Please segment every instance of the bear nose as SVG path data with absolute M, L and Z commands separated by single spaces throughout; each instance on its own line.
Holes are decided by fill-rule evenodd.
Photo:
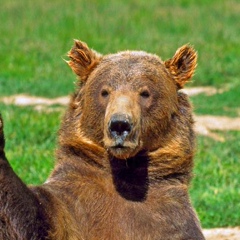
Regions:
M 130 133 L 132 129 L 132 125 L 130 120 L 128 116 L 124 115 L 117 114 L 113 115 L 110 121 L 109 126 L 109 131 L 112 137 L 117 138 L 122 138 L 123 142 L 126 137 Z

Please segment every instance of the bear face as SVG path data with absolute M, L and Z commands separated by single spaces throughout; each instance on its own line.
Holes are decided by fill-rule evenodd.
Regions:
M 177 126 L 174 118 L 182 113 L 181 98 L 184 95 L 177 93 L 192 76 L 196 65 L 196 52 L 189 46 L 184 46 L 177 51 L 173 58 L 164 62 L 158 56 L 140 51 L 128 51 L 102 56 L 89 48 L 85 43 L 76 40 L 74 46 L 68 54 L 71 60 L 67 63 L 79 77 L 81 87 L 73 99 L 72 104 L 75 114 L 75 123 L 80 135 L 86 139 L 103 148 L 112 156 L 119 159 L 126 159 L 132 157 L 141 152 L 150 152 L 160 148 L 171 138 L 181 130 L 176 131 Z

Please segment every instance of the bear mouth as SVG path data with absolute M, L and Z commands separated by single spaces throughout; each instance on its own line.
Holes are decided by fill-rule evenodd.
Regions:
M 127 159 L 136 155 L 139 150 L 139 148 L 138 144 L 130 142 L 125 142 L 122 144 L 115 144 L 107 147 L 109 153 L 113 156 L 119 159 Z
M 115 146 L 112 146 L 113 149 L 122 149 L 127 148 L 121 144 L 119 144 Z
M 105 147 L 110 155 L 111 155 L 116 158 L 121 159 L 127 159 L 131 157 L 133 157 L 140 151 L 142 146 L 142 142 L 140 140 L 138 132 L 132 132 L 132 134 L 127 136 L 121 135 L 123 136 L 119 136 L 117 135 L 109 136 L 109 134 L 106 134 L 103 140 Z

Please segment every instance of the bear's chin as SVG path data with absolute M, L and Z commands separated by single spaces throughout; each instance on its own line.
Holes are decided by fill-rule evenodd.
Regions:
M 108 153 L 115 158 L 125 160 L 129 158 L 133 157 L 138 154 L 138 150 L 137 148 L 133 149 L 128 147 L 112 147 L 108 148 Z

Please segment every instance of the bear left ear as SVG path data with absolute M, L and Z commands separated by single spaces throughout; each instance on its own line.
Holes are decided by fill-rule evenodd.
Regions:
M 70 61 L 67 61 L 68 64 L 75 73 L 79 77 L 82 82 L 86 81 L 89 75 L 98 64 L 102 58 L 101 54 L 100 54 L 93 50 L 88 47 L 87 44 L 78 40 L 75 40 L 74 46 L 72 48 L 68 53 L 68 57 L 70 58 Z
M 188 45 L 184 45 L 176 51 L 175 55 L 170 59 L 164 62 L 164 63 L 166 67 L 174 78 L 178 88 L 179 89 L 183 88 L 185 84 L 186 83 L 190 80 L 194 73 L 197 63 L 197 54 L 195 50 L 190 46 Z

